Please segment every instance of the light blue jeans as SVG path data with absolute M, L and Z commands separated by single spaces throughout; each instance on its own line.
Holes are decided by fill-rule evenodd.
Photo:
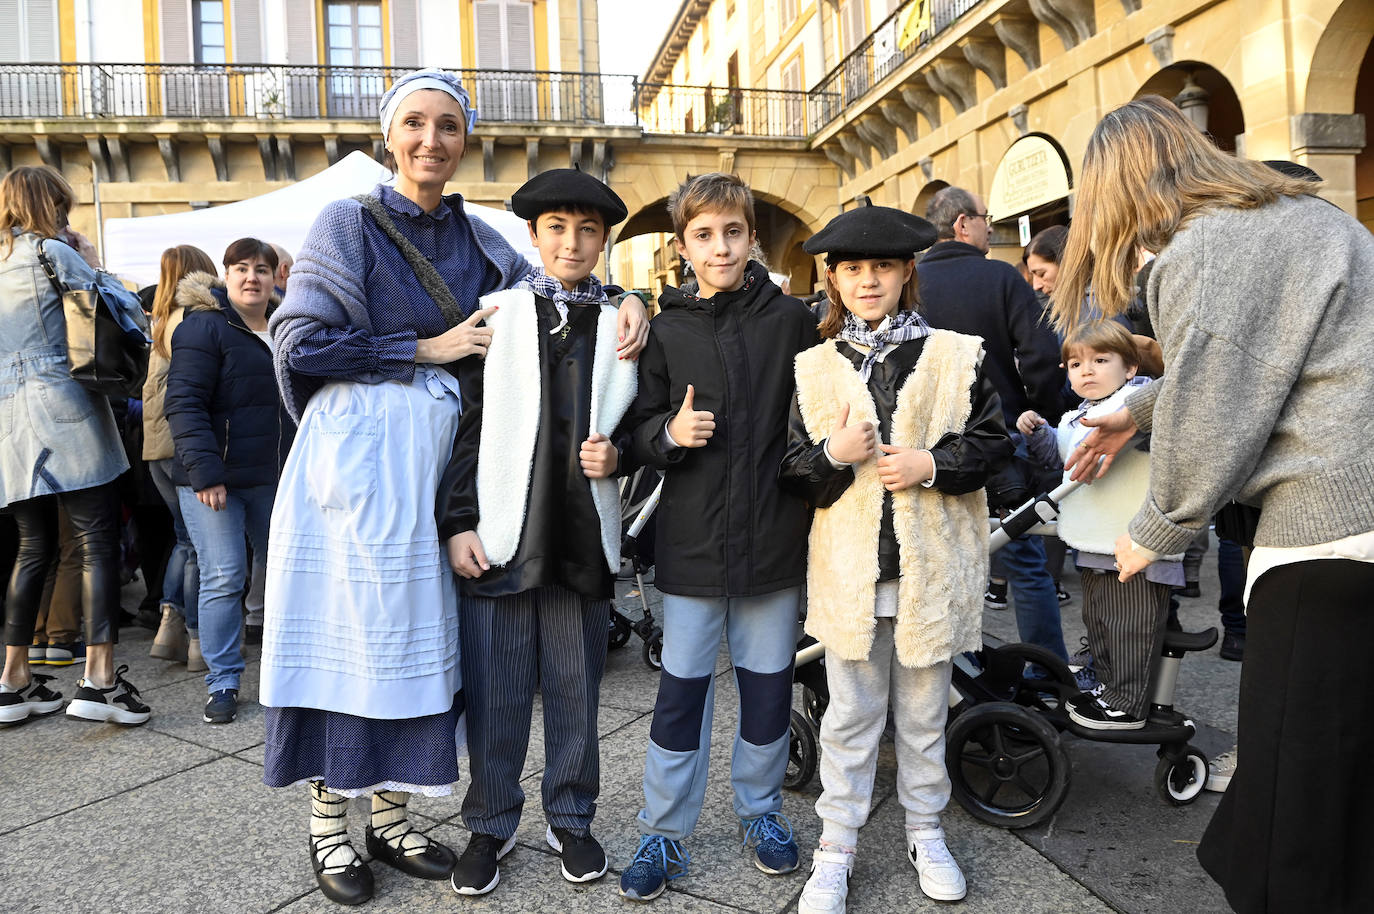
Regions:
M 162 602 L 169 603 L 182 612 L 188 631 L 197 633 L 198 619 L 199 570 L 195 549 L 184 521 L 176 486 L 170 479 L 168 467 L 173 458 L 147 462 L 149 474 L 157 490 L 167 505 L 172 517 L 175 536 L 175 542 L 165 569 Z
M 793 664 L 798 636 L 798 615 L 801 587 L 751 597 L 705 598 L 664 594 L 663 669 L 646 758 L 644 783 L 645 805 L 636 820 L 641 833 L 682 840 L 693 832 L 702 808 L 708 778 L 716 661 L 723 632 L 726 636 L 740 694 L 740 711 L 733 751 L 731 776 L 736 816 L 750 819 L 782 809 L 781 787 L 787 764 Z
M 209 692 L 239 688 L 244 665 L 240 642 L 243 619 L 242 601 L 248 574 L 247 543 L 251 542 L 254 552 L 266 556 L 269 524 L 275 492 L 275 485 L 228 489 L 225 509 L 216 512 L 201 503 L 190 486 L 178 486 L 177 491 L 184 519 L 196 551 L 200 570 L 198 618 L 201 649 L 208 667 L 205 679 Z

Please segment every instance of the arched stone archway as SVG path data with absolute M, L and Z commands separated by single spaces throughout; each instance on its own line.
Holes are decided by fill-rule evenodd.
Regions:
M 1330 0 L 1333 8 L 1319 39 L 1314 44 L 1302 97 L 1304 114 L 1298 116 L 1294 138 L 1296 159 L 1321 174 L 1326 184 L 1320 194 L 1353 214 L 1374 232 L 1374 147 L 1369 138 L 1374 125 L 1374 3 L 1364 0 Z M 1357 116 L 1364 115 L 1363 133 Z
M 931 198 L 939 191 L 951 185 L 947 182 L 939 179 L 929 181 L 918 193 L 911 207 L 912 213 L 924 218 Z
M 1207 63 L 1189 60 L 1175 63 L 1162 69 L 1149 78 L 1135 94 L 1136 98 L 1146 95 L 1159 95 L 1172 100 L 1182 108 L 1199 128 L 1210 135 L 1219 148 L 1234 153 L 1245 131 L 1245 117 L 1239 97 L 1230 81 L 1221 71 Z

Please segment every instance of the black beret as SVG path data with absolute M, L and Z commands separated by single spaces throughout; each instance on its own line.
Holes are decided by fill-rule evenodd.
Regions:
M 842 259 L 859 259 L 877 257 L 899 257 L 905 259 L 935 243 L 938 233 L 932 223 L 920 217 L 895 208 L 869 205 L 846 211 L 835 217 L 821 230 L 803 243 L 803 250 L 810 254 L 828 254 L 827 260 L 832 263 Z
M 600 212 L 605 219 L 608 228 L 625 220 L 628 214 L 626 206 L 618 195 L 607 185 L 579 169 L 561 168 L 546 171 L 529 180 L 513 194 L 511 200 L 513 212 L 525 220 L 535 220 L 543 213 L 562 208 L 590 209 Z

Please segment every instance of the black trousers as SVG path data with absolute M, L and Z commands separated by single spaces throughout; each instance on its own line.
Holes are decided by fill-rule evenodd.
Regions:
M 1239 708 L 1237 770 L 1199 846 L 1197 856 L 1204 868 L 1224 889 L 1229 903 L 1240 914 L 1286 914 L 1311 911 L 1326 914 L 1363 914 L 1374 909 L 1374 793 L 1369 788 L 1369 766 L 1374 754 L 1374 665 L 1369 658 L 1374 639 L 1374 563 L 1329 559 L 1278 566 L 1259 577 L 1251 593 Z
M 30 645 L 48 571 L 59 549 L 58 503 L 69 515 L 81 564 L 81 593 L 85 614 L 85 632 L 87 644 L 114 643 L 117 639 L 117 617 L 119 605 L 119 499 L 113 484 L 11 503 L 10 510 L 18 529 L 19 546 L 6 597 L 5 616 L 5 645 Z

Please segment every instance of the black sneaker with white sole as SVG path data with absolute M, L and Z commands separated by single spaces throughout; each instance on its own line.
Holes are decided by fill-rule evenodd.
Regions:
M 54 677 L 40 674 L 31 674 L 31 680 L 28 685 L 19 689 L 11 689 L 0 684 L 0 725 L 14 724 L 33 716 L 41 716 L 59 711 L 63 701 L 62 694 L 48 687 L 46 683 L 52 681 Z
M 500 878 L 498 862 L 512 850 L 516 840 L 514 835 L 504 840 L 492 835 L 481 833 L 473 833 L 468 845 L 454 867 L 451 883 L 456 892 L 463 895 L 483 895 L 493 890 L 499 884 Z
M 549 846 L 560 854 L 562 875 L 568 882 L 581 883 L 593 881 L 602 877 L 607 872 L 608 864 L 604 849 L 589 832 L 580 835 L 571 830 L 549 826 L 546 830 L 546 840 Z
M 99 689 L 91 686 L 86 679 L 79 680 L 77 691 L 65 710 L 68 716 L 92 721 L 111 722 L 131 726 L 144 724 L 150 718 L 150 708 L 139 700 L 139 691 L 122 675 L 129 669 L 127 665 L 122 665 L 116 670 L 114 683 L 109 688 Z
M 236 717 L 238 706 L 238 689 L 222 689 L 211 693 L 205 707 L 203 718 L 204 722 L 211 724 L 225 724 L 233 721 Z
M 1070 719 L 1084 728 L 1099 730 L 1131 730 L 1142 729 L 1146 722 L 1144 718 L 1137 718 L 1110 706 L 1098 695 L 1084 693 L 1067 701 Z
M 1008 608 L 1008 581 L 999 582 L 989 581 L 984 596 L 984 608 L 992 610 L 1004 610 Z

